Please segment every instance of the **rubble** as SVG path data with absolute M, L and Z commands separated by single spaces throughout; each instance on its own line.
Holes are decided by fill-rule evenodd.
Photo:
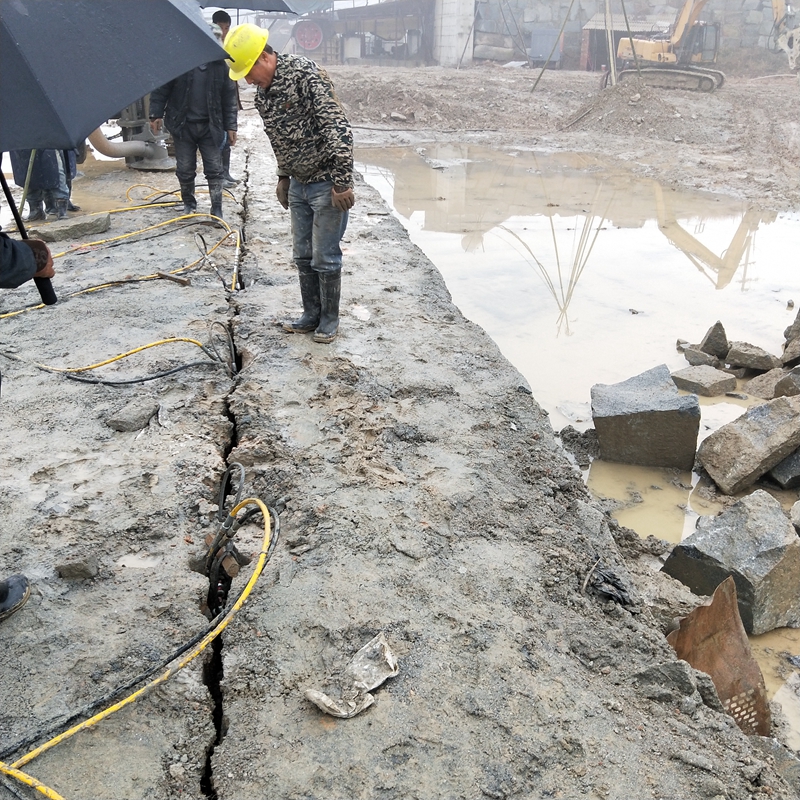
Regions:
M 721 322 L 717 321 L 708 331 L 698 347 L 700 351 L 715 357 L 721 361 L 725 360 L 730 347 L 725 330 Z
M 776 395 L 775 391 L 777 383 L 786 375 L 785 371 L 780 368 L 775 368 L 756 376 L 747 381 L 744 387 L 745 391 L 749 394 L 767 400 L 774 399 Z
M 779 502 L 763 490 L 756 490 L 715 517 L 701 517 L 698 521 L 697 530 L 675 547 L 662 568 L 664 572 L 679 580 L 697 594 L 711 595 L 725 578 L 731 575 L 736 583 L 739 611 L 745 630 L 750 634 L 757 635 L 781 627 L 800 627 L 800 539 L 784 513 Z
M 761 348 L 746 342 L 731 342 L 729 351 L 723 360 L 732 368 L 743 368 L 766 371 L 782 366 L 781 360 Z
M 697 454 L 700 463 L 724 494 L 734 494 L 751 485 L 800 446 L 800 399 L 780 397 L 749 409 L 740 417 L 717 430 L 702 442 Z
M 786 396 L 795 396 L 800 394 L 800 367 L 795 367 L 781 378 L 775 385 L 775 397 Z
M 784 489 L 792 489 L 800 486 L 800 450 L 797 450 L 780 462 L 769 472 L 769 476 Z
M 592 413 L 599 444 L 600 456 L 603 460 L 648 466 L 670 467 L 687 470 L 693 466 L 700 419 L 699 403 L 694 395 L 680 396 L 666 365 L 661 365 L 620 383 L 609 385 L 597 384 L 591 388 Z
M 672 374 L 672 378 L 678 389 L 709 397 L 719 396 L 736 389 L 736 378 L 727 373 L 710 366 L 702 365 L 685 368 Z

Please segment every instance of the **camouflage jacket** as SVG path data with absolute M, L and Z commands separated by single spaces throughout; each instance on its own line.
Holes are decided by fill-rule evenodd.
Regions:
M 291 176 L 303 183 L 309 183 L 330 180 L 338 187 L 353 187 L 353 139 L 351 129 L 343 108 L 335 94 L 332 82 L 324 69 L 304 56 L 277 53 L 277 67 L 269 90 L 257 89 L 255 105 L 263 120 L 265 132 L 270 140 L 277 162 L 279 176 Z

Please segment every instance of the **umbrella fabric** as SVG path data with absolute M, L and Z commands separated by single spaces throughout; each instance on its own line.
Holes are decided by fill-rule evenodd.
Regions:
M 0 0 L 0 152 L 18 149 L 72 149 L 111 116 L 159 86 L 201 64 L 227 57 L 213 36 L 196 3 L 189 0 L 149 0 L 145 3 L 131 0 Z
M 289 13 L 300 15 L 323 9 L 329 9 L 332 5 L 332 0 L 223 0 L 225 9 L 235 9 L 256 11 Z M 197 0 L 198 4 L 204 8 L 209 6 L 218 7 L 218 3 L 211 0 Z

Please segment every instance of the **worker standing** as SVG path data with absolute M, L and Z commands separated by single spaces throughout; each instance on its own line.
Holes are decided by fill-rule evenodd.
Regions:
M 225 144 L 235 145 L 238 113 L 235 86 L 228 76 L 224 59 L 201 65 L 153 91 L 150 96 L 150 128 L 157 135 L 165 125 L 172 136 L 175 148 L 176 168 L 185 214 L 196 213 L 195 183 L 197 167 L 197 152 L 199 148 L 210 195 L 212 215 L 222 218 L 223 169 L 221 151 Z
M 230 58 L 230 77 L 235 81 L 242 78 L 257 88 L 255 105 L 261 116 L 277 162 L 277 197 L 283 207 L 290 209 L 293 240 L 293 257 L 298 269 L 303 311 L 299 319 L 282 323 L 285 331 L 295 333 L 314 332 L 314 342 L 331 343 L 338 333 L 342 259 L 340 243 L 347 225 L 349 209 L 354 205 L 353 178 L 353 139 L 350 125 L 326 71 L 305 56 L 276 53 L 267 43 L 268 31 L 251 24 L 241 24 L 230 31 L 223 45 Z
M 231 147 L 230 143 L 226 143 L 222 150 L 221 154 L 223 170 L 223 184 L 224 188 L 229 188 L 236 185 L 240 182 L 230 174 L 230 169 Z M 231 27 L 231 16 L 224 10 L 219 8 L 212 16 L 212 23 L 218 25 L 221 32 L 221 38 L 223 43 Z M 237 107 L 240 112 L 243 108 L 239 97 L 238 84 L 234 83 L 236 90 Z

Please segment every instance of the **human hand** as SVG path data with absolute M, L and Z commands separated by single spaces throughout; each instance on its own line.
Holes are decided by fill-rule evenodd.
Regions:
M 354 193 L 352 188 L 342 188 L 338 189 L 334 186 L 332 189 L 332 205 L 340 211 L 342 212 L 346 212 L 353 207 L 355 200 Z
M 46 244 L 42 241 L 34 239 L 25 239 L 21 241 L 32 250 L 36 263 L 37 271 L 33 277 L 36 278 L 52 278 L 55 274 L 52 255 Z
M 290 182 L 290 178 L 285 176 L 279 178 L 276 190 L 276 195 L 278 200 L 285 210 L 289 208 L 289 201 L 288 197 Z
M 151 132 L 155 135 L 159 134 L 162 130 L 163 126 L 163 118 L 150 119 L 150 124 Z
M 228 144 L 232 147 L 236 145 L 237 137 L 237 131 L 233 130 L 228 130 L 227 132 L 228 140 Z

